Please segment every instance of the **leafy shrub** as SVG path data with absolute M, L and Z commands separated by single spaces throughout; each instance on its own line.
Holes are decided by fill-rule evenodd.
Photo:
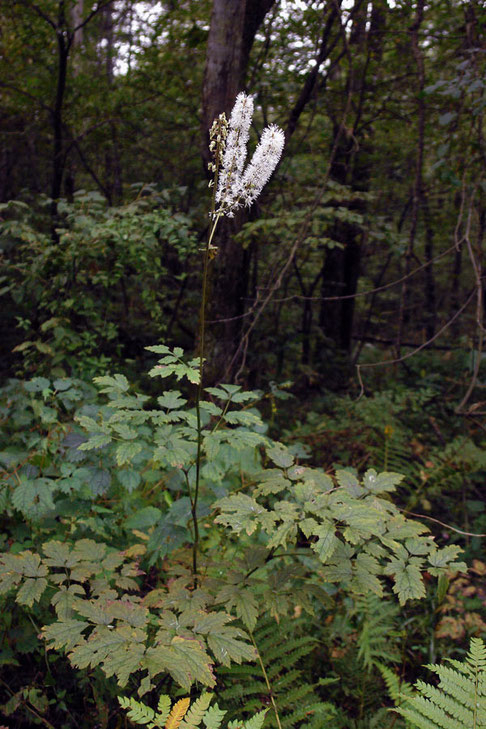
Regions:
M 371 591 L 382 597 L 384 585 L 390 582 L 401 603 L 424 596 L 422 573 L 438 574 L 463 564 L 454 562 L 459 549 L 451 545 L 439 550 L 425 527 L 404 517 L 389 498 L 401 478 L 395 474 L 367 471 L 362 481 L 343 469 L 332 477 L 317 469 L 301 466 L 289 449 L 269 438 L 254 404 L 256 395 L 228 385 L 206 389 L 209 399 L 200 399 L 201 419 L 178 390 L 165 390 L 154 409 L 149 397 L 133 391 L 124 375 L 96 377 L 107 405 L 84 405 L 76 419 L 87 435 L 72 447 L 58 436 L 36 434 L 18 474 L 19 453 L 4 471 L 5 511 L 12 515 L 19 512 L 32 526 L 28 547 L 18 538 L 0 558 L 0 590 L 35 615 L 49 648 L 67 653 L 72 666 L 79 669 L 101 668 L 107 677 L 115 676 L 121 687 L 134 675 L 143 693 L 152 690 L 155 678 L 167 675 L 186 688 L 196 681 L 207 686 L 215 686 L 214 666 L 256 659 L 249 635 L 262 615 L 284 616 L 294 609 L 296 589 L 303 609 L 312 613 L 322 601 L 329 603 L 332 585 L 358 595 Z M 160 346 L 150 348 L 162 357 L 150 375 L 199 382 L 198 360 L 184 361 L 182 351 Z M 59 423 L 59 413 L 45 402 L 66 399 L 75 382 L 55 393 L 49 381 L 38 377 L 23 387 L 32 411 L 47 412 L 48 423 Z M 146 473 L 152 485 L 155 474 L 157 501 L 132 512 L 133 506 L 142 504 L 140 486 Z M 153 586 L 144 571 L 164 565 Z M 39 459 L 39 437 L 48 456 Z M 245 627 L 230 625 L 235 616 Z M 57 427 L 61 433 L 67 426 L 61 421 Z M 202 460 L 196 462 L 199 442 Z
M 5 314 L 13 309 L 23 335 L 15 350 L 23 355 L 24 371 L 38 374 L 53 373 L 57 376 L 91 374 L 105 370 L 109 360 L 139 356 L 143 351 L 143 345 L 170 333 L 179 316 L 178 308 L 187 277 L 187 262 L 198 246 L 187 216 L 174 211 L 169 201 L 147 185 L 136 199 L 124 206 L 108 208 L 103 197 L 96 193 L 77 192 L 73 203 L 61 201 L 58 207 L 63 220 L 57 232 L 59 240 L 53 241 L 51 233 L 43 228 L 43 220 L 26 205 L 3 204 L 7 218 L 0 222 L 0 279 L 7 283 L 1 290 Z

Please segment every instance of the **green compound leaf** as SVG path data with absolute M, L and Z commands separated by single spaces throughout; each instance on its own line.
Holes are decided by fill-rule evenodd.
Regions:
M 242 630 L 225 624 L 234 619 L 230 615 L 220 612 L 205 613 L 201 611 L 194 623 L 194 632 L 202 634 L 207 636 L 207 642 L 217 661 L 223 665 L 230 666 L 232 661 L 239 663 L 243 661 L 254 661 L 256 658 L 254 647 L 243 641 L 248 640 L 248 636 Z
M 116 454 L 115 456 L 117 465 L 121 466 L 127 463 L 131 463 L 132 459 L 142 450 L 142 444 L 138 442 L 127 441 L 120 444 L 116 449 Z
M 290 468 L 294 462 L 294 458 L 292 454 L 283 446 L 276 445 L 266 449 L 267 455 L 272 461 L 275 465 L 281 468 Z
M 39 601 L 48 584 L 46 578 L 27 578 L 19 590 L 16 597 L 16 602 L 31 607 L 35 601 Z
M 246 628 L 252 631 L 255 627 L 257 622 L 259 612 L 256 598 L 252 590 L 238 585 L 232 585 L 230 584 L 223 587 L 219 592 L 215 601 L 224 603 L 226 610 L 230 611 L 234 608 L 237 616 L 242 620 Z
M 412 557 L 407 565 L 403 560 L 392 560 L 385 569 L 385 574 L 391 574 L 394 579 L 393 591 L 397 594 L 401 605 L 404 605 L 408 599 L 419 599 L 425 596 L 426 592 L 421 573 L 421 569 L 423 566 L 423 560 Z
M 189 688 L 196 679 L 207 686 L 215 686 L 215 680 L 212 670 L 212 661 L 203 648 L 200 642 L 194 639 L 175 636 L 168 646 L 158 646 L 147 649 L 143 664 L 148 670 L 151 677 L 163 672 L 169 672 L 177 683 L 185 688 Z
M 161 726 L 165 726 L 170 713 L 171 707 L 171 701 L 169 696 L 165 695 L 160 695 L 157 706 L 157 721 Z
M 252 717 L 248 720 L 244 722 L 234 720 L 228 723 L 228 729 L 261 729 L 267 712 L 267 710 L 263 710 Z
M 267 530 L 271 530 L 277 518 L 275 515 L 268 511 L 253 498 L 243 494 L 235 494 L 228 497 L 225 497 L 217 501 L 214 506 L 220 509 L 221 513 L 214 521 L 231 527 L 234 531 L 238 533 L 244 530 L 250 536 L 260 524 Z
M 77 645 L 84 640 L 81 632 L 90 626 L 87 622 L 71 619 L 64 621 L 60 621 L 42 628 L 42 634 L 44 638 L 48 643 L 48 648 L 71 650 Z
M 129 711 L 127 715 L 131 722 L 141 725 L 146 725 L 152 723 L 155 718 L 155 711 L 141 702 L 139 702 L 132 698 L 118 697 L 118 700 L 122 708 Z
M 52 598 L 51 603 L 55 608 L 59 620 L 64 621 L 70 620 L 73 616 L 73 610 L 76 598 L 80 595 L 84 595 L 84 590 L 82 586 L 77 584 L 73 584 L 68 587 L 64 585 L 60 585 L 58 592 L 56 592 Z
M 65 567 L 69 568 L 75 565 L 79 561 L 79 557 L 73 554 L 68 544 L 55 540 L 53 540 L 42 544 L 42 550 L 47 559 L 44 559 L 44 564 L 54 567 Z
M 46 478 L 38 478 L 33 480 L 24 480 L 15 489 L 12 496 L 12 502 L 15 508 L 23 514 L 26 519 L 35 520 L 42 518 L 54 510 L 53 493 L 56 489 L 54 482 Z
M 226 711 L 220 709 L 217 703 L 208 709 L 203 717 L 203 722 L 207 729 L 219 729 L 220 726 L 226 714 Z
M 363 484 L 366 490 L 376 494 L 384 492 L 391 492 L 395 490 L 397 485 L 403 480 L 404 476 L 393 472 L 383 472 L 379 474 L 373 469 L 369 469 L 365 474 L 363 480 Z
M 102 433 L 97 433 L 89 438 L 89 440 L 85 442 L 80 444 L 77 449 L 80 451 L 87 451 L 95 449 L 99 449 L 111 443 L 112 439 L 109 435 Z
M 179 726 L 179 729 L 195 729 L 199 727 L 208 708 L 213 695 L 213 693 L 203 692 L 200 697 L 193 702 Z

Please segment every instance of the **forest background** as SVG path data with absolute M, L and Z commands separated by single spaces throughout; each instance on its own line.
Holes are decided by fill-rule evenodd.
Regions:
M 10 726 L 120 726 L 116 696 L 137 689 L 149 701 L 162 691 L 177 697 L 178 685 L 213 686 L 221 706 L 241 718 L 270 706 L 265 722 L 273 726 L 405 727 L 404 718 L 386 712 L 398 698 L 390 688 L 393 677 L 415 682 L 423 663 L 466 654 L 469 637 L 486 635 L 484 456 L 484 305 L 486 18 L 481 0 L 348 0 L 163 0 L 0 0 L 0 498 L 3 552 L 22 561 L 3 562 L 2 705 Z M 365 595 L 375 573 L 370 567 L 364 579 L 326 576 L 327 590 L 302 575 L 319 543 L 323 562 L 322 533 L 299 530 L 287 513 L 281 542 L 262 542 L 266 524 L 237 526 L 224 499 L 255 481 L 254 452 L 260 467 L 272 465 L 296 481 L 300 468 L 338 478 L 339 488 L 354 488 L 367 469 L 403 474 L 403 482 L 386 482 L 401 513 L 423 519 L 442 548 L 461 547 L 470 570 L 433 581 L 434 569 L 412 579 L 408 594 L 388 584 Z M 83 638 L 72 645 L 51 627 L 82 616 L 107 627 L 79 604 L 80 586 L 89 585 L 86 600 L 114 599 L 113 574 L 118 590 L 170 590 L 175 583 L 192 603 L 201 588 L 198 560 L 232 541 L 208 522 L 219 507 L 219 523 L 234 529 L 245 549 L 255 540 L 232 598 L 221 599 L 249 644 L 223 629 L 212 638 L 238 662 L 258 657 L 258 663 L 218 667 L 215 684 L 207 677 L 212 662 L 198 653 L 192 670 L 186 662 L 141 680 L 134 664 L 116 669 L 109 652 L 79 656 Z M 227 424 L 227 441 L 202 447 L 203 419 L 195 427 L 191 410 L 152 432 L 141 414 L 146 398 L 160 395 L 160 384 L 146 374 L 160 356 L 175 378 L 158 403 L 169 412 L 194 405 L 197 365 L 182 359 L 200 354 L 202 258 L 210 227 L 209 127 L 222 110 L 228 115 L 239 90 L 253 95 L 256 109 L 250 139 L 251 152 L 266 125 L 276 123 L 285 131 L 286 145 L 278 168 L 258 202 L 219 223 L 209 266 L 203 386 L 209 388 L 205 416 Z M 45 595 L 47 569 L 77 565 L 86 571 Z M 102 540 L 108 593 L 94 589 L 93 544 Z M 292 535 L 296 553 L 279 553 L 279 572 L 269 566 Z M 206 448 L 200 481 L 213 495 L 198 497 L 201 448 Z M 116 407 L 123 414 L 116 435 L 108 421 Z M 295 584 L 311 584 L 314 596 L 295 595 Z M 108 561 L 121 550 L 137 567 Z M 72 546 L 71 558 L 53 551 L 53 543 Z M 108 623 L 127 620 L 105 607 Z M 266 509 L 279 488 L 266 486 Z M 38 637 L 46 629 L 55 654 Z M 358 528 L 353 539 L 372 539 Z

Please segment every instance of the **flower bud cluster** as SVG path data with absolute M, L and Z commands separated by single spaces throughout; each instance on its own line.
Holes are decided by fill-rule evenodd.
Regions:
M 250 206 L 257 198 L 273 172 L 281 156 L 285 140 L 283 131 L 273 124 L 264 130 L 260 141 L 250 162 L 244 170 L 247 152 L 247 146 L 254 107 L 252 96 L 240 92 L 237 98 L 230 117 L 224 153 L 221 159 L 215 201 L 218 206 L 214 214 L 233 217 L 236 210 L 243 205 Z
M 225 114 L 223 111 L 214 121 L 209 132 L 210 141 L 209 148 L 214 161 L 208 163 L 208 168 L 210 172 L 216 173 L 222 164 L 223 162 L 223 157 L 226 144 L 226 140 L 228 133 L 228 122 Z M 210 187 L 214 185 L 214 179 L 209 184 Z

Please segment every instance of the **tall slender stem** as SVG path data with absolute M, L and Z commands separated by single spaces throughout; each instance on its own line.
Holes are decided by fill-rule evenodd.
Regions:
M 220 215 L 220 213 L 213 218 L 209 235 L 204 251 L 203 264 L 202 298 L 200 311 L 199 324 L 199 379 L 196 396 L 197 443 L 196 464 L 196 472 L 194 493 L 191 499 L 191 508 L 194 531 L 193 551 L 192 560 L 192 567 L 194 579 L 194 586 L 197 587 L 199 540 L 199 532 L 197 516 L 197 508 L 200 480 L 202 449 L 202 430 L 200 402 L 202 397 L 203 377 L 205 334 L 205 320 L 207 297 L 209 264 L 212 242 Z

